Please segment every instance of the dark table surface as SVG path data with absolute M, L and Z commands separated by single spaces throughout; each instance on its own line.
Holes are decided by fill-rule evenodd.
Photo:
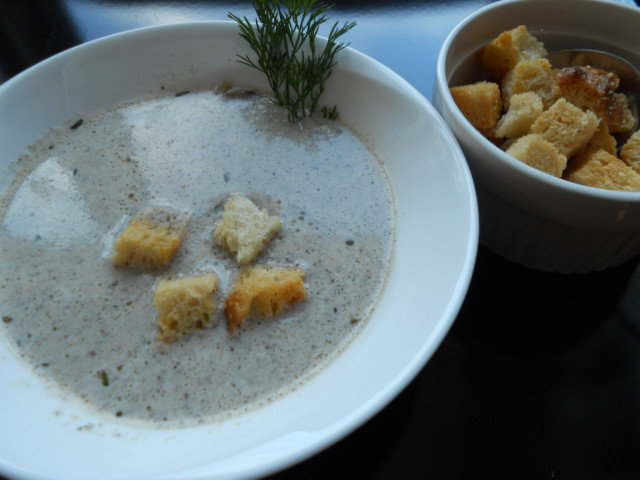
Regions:
M 614 269 L 583 275 L 559 275 L 533 271 L 508 262 L 481 246 L 467 298 L 448 336 L 420 374 L 399 397 L 365 425 L 319 455 L 272 477 L 276 479 L 303 478 L 446 478 L 627 479 L 640 478 L 640 258 L 633 259 Z M 41 60 L 76 44 L 136 27 L 185 21 L 226 19 L 227 11 L 251 16 L 249 2 L 195 1 L 0 0 L 0 83 Z M 386 64 L 431 98 L 435 64 L 439 47 L 450 30 L 465 16 L 489 2 L 480 0 L 458 1 L 375 1 L 339 0 L 330 16 L 337 20 L 355 20 L 359 25 L 347 35 L 352 46 Z

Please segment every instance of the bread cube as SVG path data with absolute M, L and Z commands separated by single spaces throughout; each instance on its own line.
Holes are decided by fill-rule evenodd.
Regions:
M 540 135 L 555 146 L 561 154 L 568 158 L 586 146 L 587 142 L 591 139 L 599 125 L 598 119 L 594 113 L 589 111 L 584 111 L 561 98 L 556 101 L 550 109 L 542 113 L 531 126 L 531 132 Z
M 279 216 L 270 216 L 266 209 L 260 209 L 250 200 L 243 196 L 232 196 L 226 202 L 222 219 L 218 223 L 213 235 L 214 241 L 220 246 L 235 254 L 237 263 L 241 265 L 248 263 L 259 255 L 275 233 L 279 230 L 281 223 Z
M 588 186 L 612 190 L 633 192 L 640 191 L 640 175 L 618 158 L 602 150 L 595 152 L 589 152 L 576 156 L 570 164 L 565 173 L 564 178 L 573 182 Z
M 229 329 L 232 334 L 235 328 L 242 326 L 246 318 L 251 314 L 258 316 L 273 316 L 285 310 L 292 305 L 306 298 L 306 292 L 303 282 L 304 273 L 302 269 L 270 266 L 257 266 L 243 271 L 235 283 L 225 303 L 224 313 L 227 319 Z
M 607 121 L 601 120 L 597 130 L 587 144 L 587 148 L 594 152 L 599 150 L 603 150 L 613 155 L 616 155 L 617 145 L 617 140 L 609 132 Z
M 609 128 L 610 132 L 615 133 L 629 132 L 636 127 L 636 121 L 628 105 L 627 97 L 622 93 L 616 93 L 614 96 L 615 101 L 610 105 L 608 119 Z
M 450 88 L 451 94 L 456 104 L 463 114 L 471 124 L 483 134 L 490 136 L 502 112 L 502 106 L 499 87 L 496 83 L 486 82 L 478 82 L 474 84 L 454 87 Z
M 547 53 L 543 44 L 530 34 L 523 24 L 514 29 L 504 32 L 483 48 L 480 52 L 480 61 L 485 69 L 489 71 L 496 80 L 500 80 L 508 72 L 519 62 L 537 58 L 546 57 Z
M 506 151 L 507 154 L 534 168 L 557 177 L 561 176 L 567 164 L 567 158 L 558 151 L 555 146 L 538 135 L 534 134 L 531 134 L 518 138 Z
M 533 92 L 524 92 L 526 93 L 516 94 L 511 97 L 510 105 L 506 114 L 501 117 L 496 126 L 495 131 L 495 136 L 510 138 L 522 136 L 528 133 L 532 124 L 535 120 L 543 111 L 543 105 L 539 96 Z
M 113 264 L 117 266 L 135 266 L 151 268 L 157 268 L 167 266 L 177 251 L 185 234 L 190 219 L 189 215 L 169 207 L 152 206 L 144 208 L 134 216 L 128 226 L 120 235 L 114 244 Z
M 156 286 L 154 305 L 158 313 L 157 321 L 160 328 L 158 336 L 159 340 L 166 342 L 174 341 L 189 330 L 212 324 L 216 308 L 215 294 L 217 287 L 217 279 L 214 273 L 186 278 L 174 279 L 164 279 L 159 281 Z
M 550 62 L 544 58 L 538 58 L 536 59 L 522 61 L 516 64 L 512 70 L 506 74 L 502 81 L 502 99 L 504 108 L 507 109 L 510 105 L 510 100 L 513 95 L 526 92 L 535 92 L 541 99 L 544 107 L 547 108 L 552 105 L 554 100 L 553 96 L 554 76 Z
M 619 79 L 615 74 L 591 67 L 574 66 L 565 68 L 557 72 L 555 77 L 554 94 L 556 98 L 564 98 L 571 103 L 583 109 L 592 111 L 602 120 L 608 124 L 608 130 L 613 133 L 626 132 L 632 129 L 635 125 L 635 120 L 628 106 L 627 98 L 623 93 L 614 93 L 619 84 Z
M 627 141 L 623 146 L 620 151 L 620 158 L 629 166 L 640 175 L 640 131 L 636 131 Z
M 506 152 L 520 137 L 516 137 L 512 138 L 509 138 L 503 141 L 503 143 L 499 146 L 502 150 Z
M 619 83 L 619 79 L 614 74 L 598 69 L 586 66 L 570 66 L 556 72 L 554 80 L 554 98 L 563 98 L 574 105 L 584 110 L 589 110 L 595 113 L 597 117 L 607 122 L 609 121 L 609 110 L 615 101 L 614 93 Z

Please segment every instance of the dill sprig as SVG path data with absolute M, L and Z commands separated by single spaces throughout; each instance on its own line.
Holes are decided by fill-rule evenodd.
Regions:
M 316 39 L 320 26 L 329 20 L 324 14 L 331 6 L 316 0 L 251 0 L 257 16 L 254 24 L 245 17 L 241 18 L 231 13 L 228 16 L 239 24 L 241 37 L 246 40 L 257 57 L 255 61 L 247 55 L 238 55 L 240 63 L 263 72 L 266 76 L 274 96 L 273 101 L 287 110 L 290 121 L 301 119 L 314 113 L 320 97 L 325 89 L 325 82 L 329 77 L 336 63 L 335 55 L 349 44 L 337 43 L 338 38 L 355 26 L 355 22 L 346 22 L 340 27 L 337 22 L 332 26 L 324 46 L 317 45 Z M 329 109 L 325 108 L 323 112 L 332 112 L 331 118 L 337 117 L 337 108 Z

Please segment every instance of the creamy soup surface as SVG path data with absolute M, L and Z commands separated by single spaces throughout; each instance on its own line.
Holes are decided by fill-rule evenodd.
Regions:
M 392 194 L 381 163 L 355 135 L 336 122 L 315 118 L 288 124 L 285 112 L 260 95 L 231 98 L 211 90 L 145 99 L 95 113 L 70 127 L 54 129 L 42 138 L 16 163 L 17 177 L 2 199 L 0 235 L 0 329 L 15 351 L 44 376 L 106 416 L 157 426 L 185 426 L 229 417 L 264 404 L 296 388 L 339 354 L 366 323 L 382 290 L 391 259 L 394 222 Z M 283 220 L 281 230 L 254 263 L 304 267 L 307 299 L 278 317 L 249 320 L 231 336 L 220 307 L 239 269 L 231 255 L 213 244 L 211 235 L 227 197 L 241 193 Z M 191 213 L 192 219 L 182 245 L 168 268 L 151 272 L 112 266 L 112 243 L 137 211 L 149 205 L 166 205 Z M 212 271 L 219 277 L 218 312 L 211 326 L 191 332 L 172 344 L 157 341 L 156 313 L 153 307 L 154 286 L 159 279 L 187 276 Z

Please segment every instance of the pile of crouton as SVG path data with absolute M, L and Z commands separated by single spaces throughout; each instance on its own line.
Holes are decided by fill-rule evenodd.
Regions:
M 477 130 L 516 159 L 541 171 L 582 185 L 620 191 L 640 191 L 640 131 L 635 131 L 620 148 L 613 134 L 629 133 L 637 128 L 636 120 L 630 110 L 625 95 L 617 92 L 619 80 L 615 74 L 585 65 L 554 69 L 548 59 L 544 45 L 528 32 L 524 25 L 500 35 L 479 51 L 479 61 L 493 81 L 484 81 L 450 88 L 451 95 L 462 113 Z
M 303 282 L 304 272 L 299 267 L 247 265 L 257 258 L 280 227 L 281 223 L 279 216 L 269 214 L 266 209 L 261 209 L 246 197 L 238 195 L 228 198 L 224 208 L 224 213 L 213 232 L 213 241 L 234 255 L 237 263 L 242 269 L 225 300 L 224 313 L 230 333 L 241 326 L 249 316 L 274 316 L 307 297 Z M 186 233 L 189 222 L 189 215 L 168 207 L 153 206 L 145 208 L 136 214 L 114 244 L 113 262 L 115 266 L 149 269 L 165 268 L 175 255 Z M 154 306 L 157 311 L 158 339 L 164 342 L 174 341 L 190 330 L 212 325 L 217 308 L 216 299 L 218 280 L 214 272 L 201 275 L 159 280 L 155 288 Z

